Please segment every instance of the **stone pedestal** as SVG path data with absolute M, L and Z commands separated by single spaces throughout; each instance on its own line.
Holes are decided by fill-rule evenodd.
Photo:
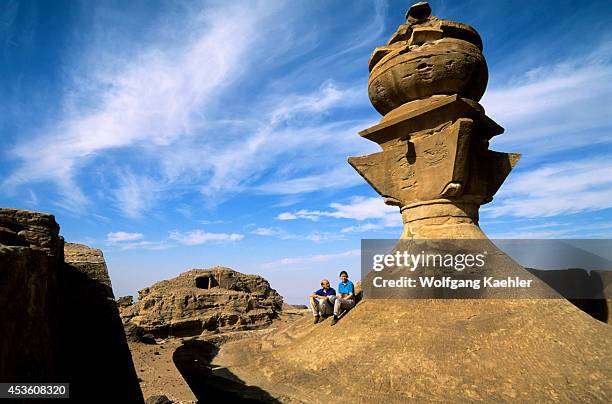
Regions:
M 520 156 L 514 153 L 500 153 L 488 149 L 489 140 L 494 136 L 502 133 L 503 129 L 484 114 L 484 110 L 477 102 L 453 96 L 433 96 L 427 99 L 410 102 L 399 108 L 393 115 L 389 114 L 377 125 L 362 131 L 360 135 L 379 144 L 384 151 L 366 156 L 350 157 L 349 162 L 380 195 L 384 197 L 386 204 L 400 206 L 405 227 L 402 238 L 485 238 L 478 225 L 478 212 L 479 206 L 490 201 Z

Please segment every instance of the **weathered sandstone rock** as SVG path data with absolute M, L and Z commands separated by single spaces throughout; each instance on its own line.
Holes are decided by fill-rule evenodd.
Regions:
M 350 397 L 353 402 L 397 403 L 410 402 L 609 402 L 612 395 L 612 354 L 610 347 L 612 327 L 593 319 L 564 299 L 452 300 L 414 299 L 410 300 L 365 300 L 352 309 L 335 326 L 330 327 L 330 319 L 313 326 L 311 317 L 305 316 L 284 329 L 270 329 L 266 334 L 222 345 L 218 354 L 212 360 L 212 381 L 221 386 L 217 379 L 231 376 L 231 380 L 240 380 L 245 394 L 256 387 L 281 402 L 308 403 L 334 402 Z
M 163 395 L 157 395 L 149 397 L 145 400 L 145 404 L 171 404 L 173 403 L 167 396 Z
M 134 304 L 121 309 L 121 315 L 126 326 L 130 327 L 134 324 L 143 329 L 145 333 L 150 333 L 159 338 L 174 336 L 178 337 L 199 335 L 204 332 L 231 331 L 259 328 L 269 325 L 282 308 L 282 298 L 261 276 L 241 274 L 228 268 L 216 267 L 208 269 L 195 269 L 184 273 L 173 279 L 162 281 L 140 291 L 138 301 Z
M 75 402 L 144 402 L 121 323 L 113 296 L 111 283 L 101 251 L 77 244 L 65 244 L 53 215 L 16 209 L 0 208 L 0 326 L 0 382 L 70 382 L 70 399 Z
M 59 318 L 61 314 L 59 308 L 61 268 L 63 260 L 63 240 L 59 235 L 59 227 L 53 215 L 6 208 L 0 208 L 0 278 L 0 323 L 2 330 L 0 334 L 0 382 L 37 381 L 59 380 L 61 355 L 58 345 Z
M 0 238 L 0 242 L 5 245 L 22 246 L 29 246 L 41 249 L 48 255 L 57 259 L 63 260 L 63 238 L 59 236 L 59 227 L 53 215 L 25 210 L 8 208 L 0 208 L 0 234 L 7 239 Z
M 133 296 L 123 296 L 121 297 L 120 297 L 116 300 L 118 307 L 123 308 L 131 306 L 133 303 L 134 305 Z

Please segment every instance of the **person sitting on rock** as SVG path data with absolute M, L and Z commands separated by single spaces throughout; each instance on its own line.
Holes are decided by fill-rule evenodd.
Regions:
M 340 315 L 342 310 L 345 309 L 347 310 L 351 308 L 355 305 L 355 289 L 353 284 L 348 278 L 348 273 L 344 270 L 340 272 L 340 279 L 341 281 L 338 286 L 338 295 L 330 298 L 331 301 L 334 305 L 334 315 L 331 324 L 332 326 L 336 324 Z
M 333 308 L 332 302 L 328 299 L 331 297 L 335 297 L 336 291 L 330 287 L 330 282 L 326 279 L 322 279 L 321 284 L 322 288 L 316 291 L 310 295 L 310 305 L 312 309 L 313 313 L 315 317 L 314 322 L 316 324 L 320 321 L 322 316 L 324 318 L 332 314 Z

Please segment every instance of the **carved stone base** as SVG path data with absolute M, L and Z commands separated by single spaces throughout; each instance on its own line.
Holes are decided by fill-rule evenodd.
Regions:
M 486 235 L 482 231 L 478 225 L 478 213 L 479 205 L 472 203 L 466 203 L 442 199 L 438 199 L 413 205 L 404 206 L 401 210 L 404 227 L 401 239 L 485 239 Z

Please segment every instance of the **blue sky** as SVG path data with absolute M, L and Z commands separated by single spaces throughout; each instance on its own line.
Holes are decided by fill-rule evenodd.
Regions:
M 381 119 L 367 99 L 367 62 L 373 47 L 383 45 L 401 22 L 409 1 L 244 1 L 227 2 L 11 1 L 0 2 L 0 205 L 55 213 L 65 239 L 103 249 L 117 295 L 136 294 L 136 290 L 189 269 L 223 265 L 247 273 L 261 273 L 290 302 L 300 304 L 323 276 L 334 279 L 341 268 L 358 277 L 360 238 L 397 238 L 401 233 L 401 218 L 396 208 L 388 207 L 346 162 L 347 156 L 378 152 L 377 146 L 356 134 Z M 431 1 L 434 15 L 473 24 L 483 38 L 490 76 L 487 93 L 481 102 L 490 116 L 507 130 L 491 143 L 494 150 L 523 153 L 522 159 L 492 203 L 481 208 L 481 226 L 492 237 L 557 238 L 611 238 L 612 222 L 612 7 L 609 2 Z

